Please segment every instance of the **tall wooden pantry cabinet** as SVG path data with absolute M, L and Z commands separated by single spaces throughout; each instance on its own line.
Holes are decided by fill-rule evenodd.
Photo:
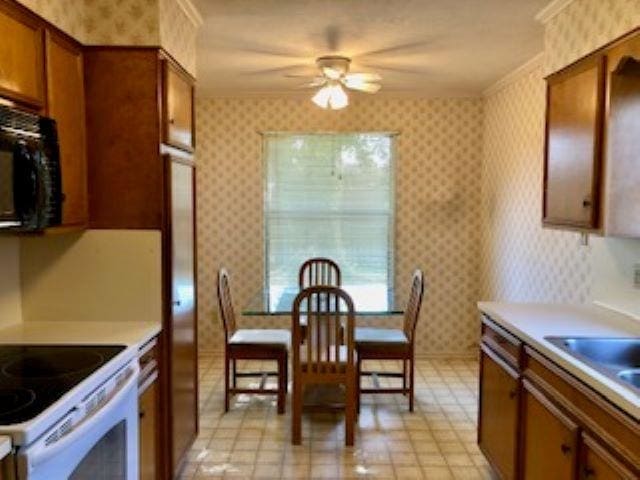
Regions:
M 148 47 L 88 47 L 85 51 L 85 80 L 88 142 L 89 226 L 96 229 L 134 229 L 159 230 L 162 239 L 163 303 L 163 329 L 160 339 L 160 372 L 158 393 L 161 407 L 156 414 L 155 423 L 160 426 L 160 438 L 157 455 L 158 478 L 173 478 L 180 469 L 198 429 L 197 341 L 195 213 L 195 181 L 193 103 L 193 78 L 161 49 Z

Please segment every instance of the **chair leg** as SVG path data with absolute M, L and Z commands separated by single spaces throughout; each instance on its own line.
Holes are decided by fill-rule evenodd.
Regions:
M 232 361 L 232 385 L 235 390 L 237 387 L 237 361 L 238 360 L 234 359 Z
M 286 353 L 283 353 L 278 360 L 278 383 L 277 406 L 278 414 L 284 414 L 285 410 L 286 390 L 286 374 L 287 362 Z
M 302 408 L 302 388 L 299 381 L 294 374 L 293 385 L 292 408 L 292 444 L 297 445 L 301 445 L 301 432 L 302 428 L 301 424 Z
M 354 436 L 356 413 L 356 390 L 355 379 L 352 379 L 352 381 L 348 381 L 346 387 L 345 423 L 345 446 L 354 446 Z
M 409 411 L 412 412 L 414 411 L 414 378 L 415 374 L 414 369 L 414 360 L 413 356 L 408 360 L 409 362 L 410 371 L 410 375 L 409 382 L 410 380 L 409 401 Z
M 229 357 L 225 353 L 225 384 L 224 389 L 225 387 L 225 393 L 224 404 L 225 412 L 229 412 L 229 387 L 230 389 L 229 380 L 229 370 L 230 364 L 229 366 L 230 361 Z
M 356 362 L 356 412 L 359 416 L 361 407 L 361 359 L 358 355 Z
M 403 393 L 406 397 L 407 393 L 407 361 L 408 360 L 404 359 L 402 360 L 403 368 L 402 387 L 404 391 Z

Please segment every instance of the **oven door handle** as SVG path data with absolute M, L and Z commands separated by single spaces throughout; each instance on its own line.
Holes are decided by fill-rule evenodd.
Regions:
M 114 409 L 118 407 L 121 400 L 133 389 L 137 390 L 139 367 L 137 362 L 132 363 L 133 370 L 126 382 L 118 389 L 102 407 L 83 419 L 68 433 L 63 436 L 57 441 L 47 446 L 44 442 L 39 442 L 35 445 L 33 450 L 28 453 L 28 462 L 30 470 L 45 462 L 63 450 L 67 448 L 94 426 L 96 422 L 100 422 L 110 415 Z

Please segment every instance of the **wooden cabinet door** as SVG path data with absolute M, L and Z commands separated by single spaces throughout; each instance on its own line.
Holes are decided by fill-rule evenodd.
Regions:
M 64 196 L 62 226 L 83 226 L 87 224 L 88 217 L 87 170 L 86 147 L 84 89 L 83 62 L 81 47 L 58 35 L 49 31 L 46 36 L 47 74 L 47 107 L 48 115 L 55 119 L 57 123 L 62 177 L 62 187 Z
M 44 75 L 43 32 L 42 24 L 34 17 L 18 7 L 8 2 L 0 2 L 0 56 L 0 96 L 38 108 L 44 107 Z
M 170 338 L 169 347 L 171 419 L 172 465 L 175 474 L 196 436 L 198 425 L 196 302 L 195 279 L 195 235 L 194 170 L 193 166 L 165 156 L 167 167 L 169 207 L 170 256 L 171 308 L 170 323 L 168 327 Z
M 595 56 L 579 63 L 548 78 L 544 186 L 543 222 L 548 225 L 566 226 L 578 228 L 593 229 L 598 228 L 600 199 L 601 140 L 604 92 L 604 56 Z
M 512 479 L 517 477 L 517 454 L 519 387 L 518 373 L 510 367 L 489 348 L 484 343 L 481 347 L 480 368 L 480 393 L 478 443 L 483 452 L 502 479 Z
M 194 147 L 193 116 L 193 82 L 183 73 L 176 68 L 168 61 L 164 61 L 164 142 L 168 144 L 188 151 L 192 151 Z
M 561 480 L 574 480 L 576 475 L 578 452 L 578 426 L 546 398 L 543 393 L 538 390 L 528 381 L 523 380 L 523 430 L 521 440 L 522 478 L 534 480 L 548 479 Z
M 158 430 L 159 426 L 158 417 L 159 410 L 158 405 L 159 398 L 157 384 L 157 380 L 154 380 L 139 397 L 139 456 L 140 472 L 139 476 L 140 480 L 155 480 L 159 478 L 158 463 Z
M 583 433 L 582 438 L 581 455 L 579 471 L 579 476 L 580 480 L 632 480 L 638 478 L 634 474 L 608 452 L 592 437 Z
M 606 157 L 608 177 L 606 190 L 607 198 L 605 205 L 605 233 L 611 235 L 640 238 L 640 163 L 640 91 L 640 32 L 615 47 L 607 53 L 608 89 L 608 108 L 606 138 Z

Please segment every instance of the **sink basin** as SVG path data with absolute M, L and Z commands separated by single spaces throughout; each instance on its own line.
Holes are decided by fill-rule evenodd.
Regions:
M 574 337 L 544 337 L 550 342 L 583 362 L 622 384 L 640 390 L 640 338 Z
M 619 372 L 618 377 L 624 381 L 625 381 L 640 389 L 640 369 L 633 369 L 629 370 L 624 370 Z

